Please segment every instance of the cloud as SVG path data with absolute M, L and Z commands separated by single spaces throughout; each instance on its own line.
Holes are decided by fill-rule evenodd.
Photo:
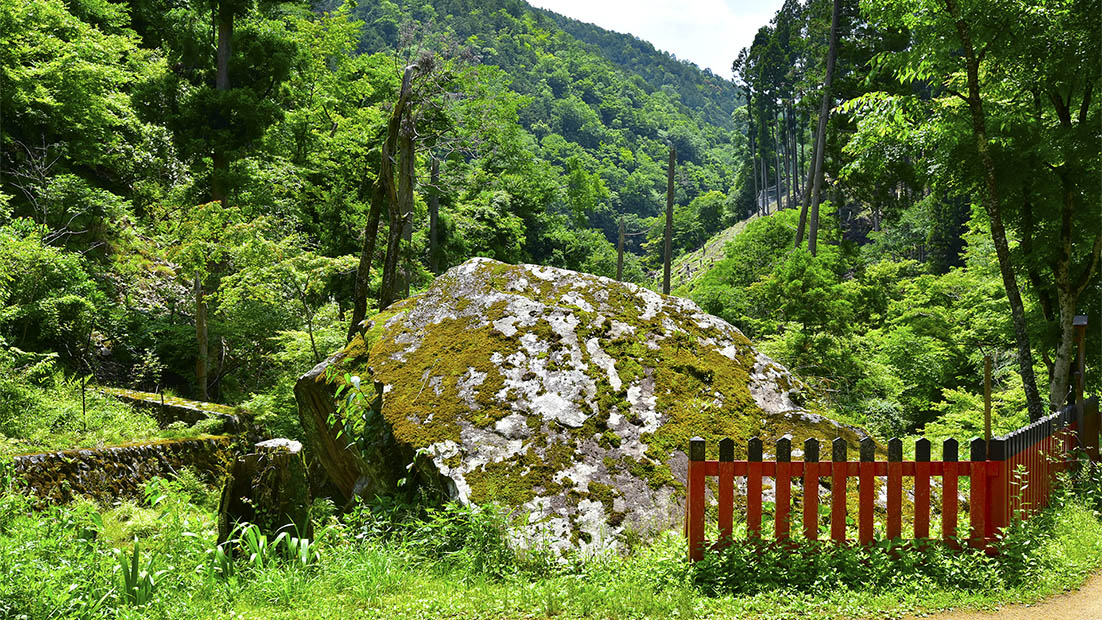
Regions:
M 677 58 L 693 62 L 727 78 L 731 78 L 731 64 L 741 48 L 750 45 L 758 29 L 769 22 L 784 0 L 765 0 L 761 2 L 738 2 L 730 0 L 528 0 L 533 5 L 614 31 L 629 33 L 649 42 L 659 49 L 673 53 Z

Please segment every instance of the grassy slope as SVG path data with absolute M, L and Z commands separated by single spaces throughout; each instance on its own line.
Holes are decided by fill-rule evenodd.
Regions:
M 746 219 L 738 222 L 713 236 L 699 249 L 683 254 L 672 262 L 671 269 L 671 293 L 679 296 L 688 297 L 695 280 L 705 273 L 717 262 L 725 257 L 725 246 L 736 236 L 744 230 L 748 223 L 759 216 L 754 215 Z

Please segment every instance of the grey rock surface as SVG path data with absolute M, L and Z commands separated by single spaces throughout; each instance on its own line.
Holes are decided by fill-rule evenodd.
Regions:
M 442 274 L 426 292 L 396 304 L 366 322 L 361 336 L 324 364 L 334 369 L 327 376 L 350 376 L 382 393 L 381 413 L 400 453 L 413 452 L 419 474 L 461 502 L 503 504 L 529 515 L 528 543 L 591 550 L 610 545 L 627 531 L 645 533 L 681 526 L 688 438 L 699 435 L 708 441 L 710 459 L 723 436 L 736 439 L 736 458 L 745 458 L 746 440 L 758 435 L 769 445 L 783 433 L 829 441 L 839 435 L 855 443 L 865 434 L 800 408 L 801 381 L 756 349 L 738 329 L 683 298 L 664 296 L 635 285 L 566 270 L 532 265 L 508 265 L 487 259 L 473 259 Z M 296 387 L 305 420 L 311 413 L 303 395 L 326 384 L 317 368 Z

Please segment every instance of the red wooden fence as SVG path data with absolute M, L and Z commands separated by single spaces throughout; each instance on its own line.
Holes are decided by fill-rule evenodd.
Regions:
M 858 461 L 848 461 L 848 443 L 839 437 L 832 442 L 830 462 L 820 462 L 818 439 L 804 441 L 803 461 L 791 461 L 791 440 L 786 437 L 777 441 L 774 461 L 763 461 L 762 440 L 753 437 L 747 444 L 748 460 L 734 461 L 734 440 L 726 439 L 719 441 L 719 460 L 705 460 L 705 441 L 699 438 L 690 440 L 686 521 L 690 560 L 701 560 L 706 549 L 733 539 L 735 478 L 745 478 L 747 532 L 750 539 L 762 540 L 763 478 L 773 478 L 775 491 L 774 536 L 779 542 L 789 538 L 792 507 L 791 481 L 801 481 L 804 489 L 802 504 L 802 528 L 805 539 L 816 540 L 819 534 L 819 481 L 826 477 L 830 482 L 829 512 L 830 538 L 839 543 L 849 542 L 846 531 L 847 501 L 850 479 L 857 479 L 857 543 L 866 544 L 873 542 L 876 485 L 887 485 L 884 531 L 887 539 L 902 539 L 904 477 L 913 480 L 913 531 L 906 538 L 930 539 L 931 480 L 940 479 L 941 539 L 957 545 L 958 479 L 969 477 L 969 545 L 991 548 L 1000 529 L 1008 525 L 1012 517 L 1026 518 L 1046 505 L 1056 471 L 1066 466 L 1066 453 L 1074 446 L 1085 450 L 1098 461 L 1099 427 L 1099 402 L 1096 396 L 989 442 L 977 437 L 969 443 L 969 461 L 960 461 L 956 439 L 944 440 L 941 461 L 931 461 L 931 443 L 923 438 L 915 442 L 915 461 L 903 461 L 902 442 L 898 439 L 889 440 L 887 461 L 875 461 L 875 444 L 870 438 L 861 441 Z M 716 477 L 718 542 L 705 541 L 707 478 Z

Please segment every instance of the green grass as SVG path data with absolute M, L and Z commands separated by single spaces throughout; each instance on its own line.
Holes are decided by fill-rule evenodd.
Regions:
M 0 500 L 0 618 L 326 618 L 463 619 L 554 618 L 886 618 L 953 608 L 991 608 L 1009 602 L 1027 602 L 1076 586 L 1102 563 L 1102 477 L 1094 479 L 1087 495 L 1062 494 L 1049 512 L 1011 529 L 1003 556 L 992 558 L 971 551 L 892 555 L 882 550 L 838 550 L 829 545 L 761 556 L 750 562 L 747 548 L 741 546 L 693 567 L 684 562 L 684 540 L 671 532 L 636 547 L 627 555 L 558 559 L 542 551 L 517 552 L 508 545 L 508 527 L 501 511 L 449 507 L 413 514 L 401 505 L 385 502 L 362 508 L 338 521 L 319 512 L 318 560 L 305 565 L 284 559 L 260 568 L 239 554 L 232 576 L 222 578 L 211 572 L 215 539 L 212 490 L 203 491 L 186 478 L 181 482 L 152 487 L 146 501 L 99 508 L 85 501 L 35 512 L 28 498 L 11 489 Z M 139 539 L 140 565 L 158 574 L 149 605 L 135 606 L 123 602 L 115 547 L 130 554 Z
M 222 423 L 216 419 L 202 420 L 191 426 L 179 422 L 162 429 L 151 415 L 89 385 L 84 389 L 79 378 L 66 376 L 62 371 L 50 368 L 33 377 L 2 375 L 3 371 L 15 372 L 0 363 L 0 458 L 31 453 L 115 445 L 162 439 L 176 439 L 197 437 L 219 429 Z

